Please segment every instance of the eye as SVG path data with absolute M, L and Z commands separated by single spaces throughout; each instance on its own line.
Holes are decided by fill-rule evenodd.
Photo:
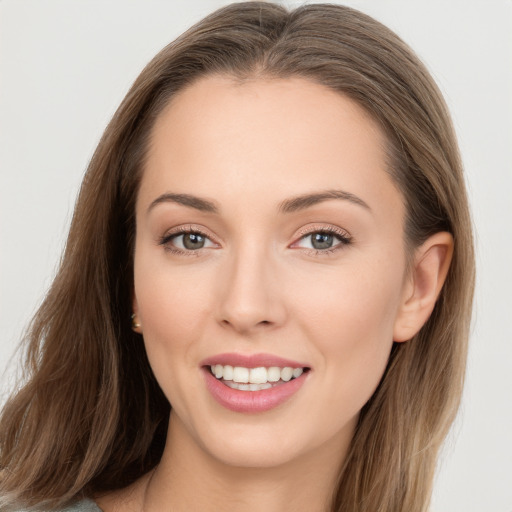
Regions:
M 171 252 L 182 253 L 197 251 L 204 248 L 215 247 L 217 246 L 206 234 L 196 229 L 188 228 L 181 228 L 176 232 L 170 233 L 165 235 L 161 238 L 159 243 Z
M 303 235 L 292 247 L 298 247 L 315 251 L 315 253 L 327 252 L 331 252 L 335 250 L 340 249 L 351 242 L 351 238 L 347 233 L 333 229 L 322 228 L 321 230 L 310 231 L 309 233 Z

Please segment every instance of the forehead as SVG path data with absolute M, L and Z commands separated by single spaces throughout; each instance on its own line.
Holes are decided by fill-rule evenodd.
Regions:
M 347 97 L 326 87 L 303 78 L 246 80 L 242 82 L 223 76 L 209 76 L 196 82 L 176 95 L 163 111 L 154 125 L 140 193 L 141 200 L 152 201 L 151 197 L 168 191 L 220 197 L 235 193 L 242 194 L 248 207 L 251 196 L 257 196 L 259 201 L 278 201 L 285 196 L 298 195 L 308 191 L 339 188 L 370 199 L 402 201 L 387 172 L 386 137 L 376 122 L 357 104 Z

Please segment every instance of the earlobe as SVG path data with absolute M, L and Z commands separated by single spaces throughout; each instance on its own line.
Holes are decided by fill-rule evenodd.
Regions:
M 447 232 L 440 232 L 431 236 L 415 251 L 413 264 L 404 291 L 402 302 L 395 322 L 394 333 L 394 341 L 399 342 L 408 341 L 416 334 L 430 317 L 447 275 L 452 258 L 454 244 L 452 235 Z
M 135 296 L 136 295 L 133 295 L 132 302 L 132 310 L 133 312 L 131 316 L 131 327 L 133 331 L 137 333 L 142 334 L 142 325 L 139 318 L 138 313 L 138 309 L 137 300 Z

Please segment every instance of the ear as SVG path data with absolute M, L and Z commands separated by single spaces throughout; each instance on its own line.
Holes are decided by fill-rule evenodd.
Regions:
M 133 293 L 132 300 L 132 310 L 133 312 L 131 318 L 131 326 L 133 331 L 137 333 L 142 334 L 142 325 L 140 319 L 138 315 L 138 305 L 137 300 L 135 296 L 135 293 Z
M 446 278 L 452 257 L 454 244 L 452 235 L 447 232 L 438 232 L 427 239 L 415 252 L 410 273 L 404 286 L 402 299 L 394 327 L 394 341 L 403 342 L 411 339 L 421 328 L 431 315 L 438 297 Z

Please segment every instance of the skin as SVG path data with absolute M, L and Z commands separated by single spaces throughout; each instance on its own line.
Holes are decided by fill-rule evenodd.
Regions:
M 405 213 L 402 197 L 386 171 L 385 136 L 375 122 L 353 101 L 323 86 L 298 78 L 279 80 L 254 79 L 241 83 L 224 76 L 205 77 L 177 95 L 156 121 L 136 207 L 135 287 L 133 305 L 153 371 L 173 407 L 164 457 L 155 472 L 128 488 L 97 500 L 103 510 L 183 510 L 305 511 L 326 510 L 361 409 L 380 383 L 394 341 L 406 341 L 416 333 L 430 315 L 446 274 L 452 250 L 451 235 L 438 232 L 414 253 L 412 270 L 408 270 L 403 231 Z M 225 351 L 245 354 L 268 353 L 306 363 L 311 369 L 302 388 L 286 402 L 269 411 L 254 414 L 229 411 L 217 403 L 206 388 L 200 361 Z M 349 192 L 350 198 L 325 199 L 295 211 L 282 212 L 281 205 L 292 198 L 334 190 Z M 206 211 L 161 198 L 168 193 L 194 195 L 215 205 L 217 212 Z M 200 231 L 206 236 L 204 248 L 186 250 L 181 229 Z M 314 249 L 311 234 L 334 229 L 333 250 Z

